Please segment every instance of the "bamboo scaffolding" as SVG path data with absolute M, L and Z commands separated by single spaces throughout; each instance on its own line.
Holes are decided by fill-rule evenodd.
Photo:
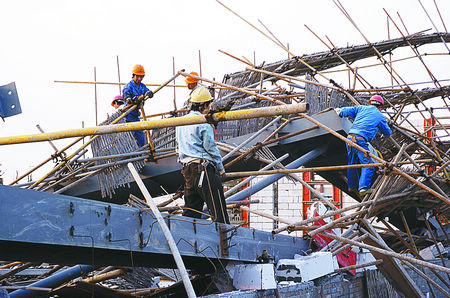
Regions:
M 427 262 L 419 260 L 397 253 L 393 252 L 383 249 L 362 243 L 348 239 L 329 233 L 325 232 L 321 232 L 320 234 L 327 237 L 359 247 L 367 249 L 375 252 L 402 260 L 419 265 L 430 268 L 447 273 L 450 273 L 450 268 L 448 268 L 437 265 Z
M 355 169 L 369 167 L 388 167 L 387 163 L 370 163 L 368 164 L 361 164 L 343 165 L 335 166 L 313 167 L 309 168 L 289 169 L 282 169 L 259 171 L 251 171 L 237 172 L 227 173 L 226 176 L 228 178 L 236 178 L 250 176 L 254 176 L 269 175 L 281 173 L 295 173 L 312 172 L 333 171 L 340 170 Z M 396 163 L 399 165 L 413 164 L 409 161 L 404 161 Z M 418 162 L 432 162 L 432 159 L 423 159 Z
M 408 85 L 392 67 L 390 71 L 386 65 L 388 64 L 386 60 L 385 60 L 383 56 L 377 49 L 366 37 L 358 27 L 354 21 L 346 11 L 342 4 L 341 4 L 339 0 L 333 0 L 333 1 L 336 5 L 352 24 L 365 40 L 368 45 L 373 49 L 379 59 L 384 62 L 383 66 L 385 67 L 388 72 L 397 83 L 399 83 L 395 77 L 394 78 L 394 74 L 400 79 L 405 86 L 409 87 Z M 428 108 L 424 103 L 417 95 L 418 94 L 413 93 L 412 95 L 423 105 L 426 110 L 428 110 Z M 447 134 L 450 134 L 445 128 L 439 121 L 439 120 L 434 117 L 432 113 L 430 113 L 431 115 L 441 127 L 445 130 Z M 426 118 L 421 112 L 421 114 L 425 120 Z M 441 35 L 440 38 L 443 40 Z M 414 127 L 411 123 L 410 124 Z

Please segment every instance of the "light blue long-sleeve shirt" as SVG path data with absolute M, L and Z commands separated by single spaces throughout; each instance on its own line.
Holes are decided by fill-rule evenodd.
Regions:
M 350 129 L 349 134 L 357 134 L 365 138 L 369 142 L 373 140 L 379 129 L 385 136 L 390 136 L 392 132 L 387 123 L 385 116 L 379 111 L 377 107 L 370 105 L 369 106 L 363 105 L 351 107 L 346 107 L 341 109 L 339 115 L 341 117 L 350 117 L 354 118 L 353 124 Z
M 210 124 L 205 123 L 203 124 L 199 124 L 176 127 L 176 137 L 178 149 L 179 161 L 182 163 L 187 163 L 195 159 L 205 159 L 214 163 L 218 171 L 220 171 L 224 169 L 222 162 L 222 158 L 215 142 L 214 137 L 214 130 Z M 200 111 L 192 111 L 186 116 L 201 115 Z
M 132 80 L 126 84 L 122 92 L 123 95 L 122 95 L 124 99 L 130 98 L 133 100 L 135 96 L 145 95 L 144 94 L 149 90 L 146 86 L 145 84 L 141 83 L 138 85 L 133 81 L 135 80 Z M 127 122 L 135 122 L 139 121 L 140 111 L 139 107 L 134 110 L 126 116 L 125 117 Z

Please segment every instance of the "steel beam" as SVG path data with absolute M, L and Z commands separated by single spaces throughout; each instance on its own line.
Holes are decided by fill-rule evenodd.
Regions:
M 63 264 L 77 264 L 156 267 L 173 268 L 174 262 L 166 241 L 151 212 L 131 207 L 24 189 L 0 185 L 0 249 L 3 260 L 22 260 Z M 308 243 L 300 238 L 283 235 L 272 235 L 271 233 L 243 227 L 230 230 L 233 226 L 179 216 L 166 216 L 166 221 L 174 237 L 187 268 L 209 271 L 212 264 L 229 260 L 249 262 L 257 262 L 257 258 L 265 251 L 276 259 L 293 257 L 295 253 L 307 249 Z
M 282 173 L 274 174 L 267 177 L 261 181 L 257 183 L 251 187 L 246 188 L 240 192 L 230 197 L 226 200 L 227 202 L 234 201 L 240 201 L 246 198 L 268 186 L 287 175 L 288 174 Z M 287 169 L 295 169 L 311 161 L 319 156 L 325 152 L 327 148 L 327 145 L 323 145 L 310 151 L 286 166 Z

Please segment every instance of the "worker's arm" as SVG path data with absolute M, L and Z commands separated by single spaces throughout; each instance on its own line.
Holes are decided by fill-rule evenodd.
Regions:
M 214 137 L 214 133 L 213 128 L 208 124 L 204 124 L 206 125 L 201 125 L 201 130 L 200 134 L 202 139 L 203 147 L 208 154 L 209 154 L 211 158 L 214 162 L 216 166 L 218 171 L 220 172 L 224 171 L 224 168 L 222 162 L 222 158 L 215 142 Z
M 358 107 L 360 106 L 356 106 L 354 107 L 345 107 L 341 109 L 340 108 L 339 116 L 342 117 L 348 117 L 355 118 L 358 111 Z
M 122 92 L 122 96 L 124 100 L 130 99 L 131 98 L 132 100 L 133 96 L 133 93 L 130 86 L 129 85 L 128 83 L 124 88 Z
M 379 127 L 379 129 L 381 133 L 387 136 L 390 136 L 392 133 L 392 131 L 388 125 L 386 119 L 384 119 L 380 122 Z

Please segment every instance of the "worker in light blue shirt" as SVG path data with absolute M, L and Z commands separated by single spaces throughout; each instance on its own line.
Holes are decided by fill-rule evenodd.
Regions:
M 229 223 L 222 183 L 221 178 L 225 173 L 221 156 L 214 139 L 214 132 L 210 123 L 199 124 L 182 126 L 176 127 L 177 152 L 178 150 L 179 161 L 183 166 L 182 172 L 185 182 L 184 193 L 185 209 L 182 215 L 197 218 L 201 218 L 204 203 L 206 203 L 213 221 L 224 223 Z M 191 99 L 190 112 L 187 116 L 206 114 L 208 113 L 212 99 L 211 95 L 205 87 L 199 87 L 192 92 Z
M 125 117 L 125 122 L 137 122 L 141 120 L 139 118 L 141 109 L 140 108 L 141 103 L 144 104 L 143 97 L 144 99 L 144 95 L 149 98 L 153 97 L 153 93 L 146 86 L 142 81 L 145 75 L 145 71 L 142 65 L 137 64 L 133 67 L 132 74 L 132 80 L 126 84 L 122 92 L 122 96 L 126 101 L 128 106 L 129 105 L 137 104 L 139 106 L 126 116 Z M 146 140 L 145 135 L 143 131 L 131 131 L 139 147 L 145 146 Z
M 392 132 L 388 125 L 385 116 L 379 111 L 384 107 L 384 102 L 381 96 L 377 95 L 371 97 L 368 106 L 364 105 L 349 107 L 345 107 L 339 110 L 338 116 L 343 117 L 348 117 L 355 118 L 348 134 L 348 139 L 357 144 L 366 150 L 369 151 L 368 143 L 374 139 L 378 131 L 387 136 L 390 136 Z M 354 190 L 358 190 L 361 196 L 371 192 L 370 186 L 374 171 L 374 167 L 366 167 L 360 169 L 360 175 L 358 169 L 347 169 L 347 173 L 348 187 L 350 191 Z M 367 164 L 372 162 L 371 157 L 357 149 L 347 144 L 348 160 L 348 165 L 357 164 Z

